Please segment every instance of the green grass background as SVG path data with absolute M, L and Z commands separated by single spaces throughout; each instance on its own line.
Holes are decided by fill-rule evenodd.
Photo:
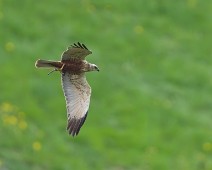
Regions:
M 135 1 L 119 0 L 114 1 L 86 0 L 75 1 L 67 0 L 48 0 L 44 1 L 22 0 L 0 0 L 0 170 L 49 170 L 88 169 L 97 170 L 101 169 L 122 170 L 212 170 L 212 48 L 212 0 L 139 0 Z M 66 131 L 66 113 L 65 102 L 60 83 L 60 73 L 55 73 L 48 77 L 48 70 L 37 70 L 33 65 L 38 58 L 59 60 L 62 52 L 71 44 L 78 41 L 87 45 L 93 52 L 86 60 L 99 66 L 100 72 L 87 73 L 87 78 L 93 90 L 88 117 L 78 136 L 73 139 Z

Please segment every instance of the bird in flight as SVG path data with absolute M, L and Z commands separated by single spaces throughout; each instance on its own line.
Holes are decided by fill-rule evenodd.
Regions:
M 62 86 L 66 102 L 67 114 L 67 130 L 71 136 L 77 136 L 79 132 L 86 119 L 88 112 L 90 101 L 91 92 L 91 88 L 87 81 L 85 76 L 85 72 L 95 71 L 99 71 L 98 67 L 94 64 L 89 63 L 85 59 L 86 56 L 92 53 L 85 45 L 78 42 L 70 46 L 67 50 L 62 53 L 61 57 L 61 61 L 42 60 L 40 59 L 36 61 L 35 66 L 37 68 L 54 68 L 49 74 L 55 71 L 61 71 Z

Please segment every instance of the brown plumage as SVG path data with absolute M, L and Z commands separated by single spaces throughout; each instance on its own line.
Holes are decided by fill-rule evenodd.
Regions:
M 56 71 L 60 71 L 62 74 L 62 85 L 66 101 L 67 112 L 67 116 L 68 120 L 67 127 L 68 132 L 73 136 L 77 135 L 79 132 L 86 119 L 89 107 L 91 93 L 91 89 L 87 81 L 84 73 L 91 71 L 99 71 L 98 67 L 94 64 L 88 63 L 85 59 L 86 56 L 92 53 L 85 45 L 78 42 L 77 44 L 75 43 L 64 52 L 61 57 L 61 61 L 41 60 L 40 59 L 36 61 L 35 66 L 38 68 L 53 68 L 55 69 L 51 72 Z
M 62 62 L 58 61 L 52 61 L 44 60 L 38 59 L 40 60 L 37 60 L 35 65 L 38 69 L 40 67 L 45 67 L 49 68 L 50 67 L 54 67 L 58 68 L 58 69 L 62 67 L 63 63 L 62 65 Z

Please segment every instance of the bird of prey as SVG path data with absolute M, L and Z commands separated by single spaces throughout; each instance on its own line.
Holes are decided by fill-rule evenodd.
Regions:
M 98 67 L 94 64 L 89 63 L 85 59 L 86 56 L 92 53 L 85 45 L 78 42 L 70 46 L 67 50 L 62 53 L 61 57 L 61 61 L 41 60 L 42 59 L 37 60 L 35 64 L 36 68 L 44 67 L 45 68 L 55 68 L 49 74 L 55 71 L 60 71 L 62 79 L 62 86 L 66 102 L 67 114 L 67 130 L 71 136 L 77 136 L 79 132 L 86 119 L 88 112 L 90 101 L 91 92 L 91 88 L 88 83 L 85 76 L 85 72 L 94 71 L 99 71 Z

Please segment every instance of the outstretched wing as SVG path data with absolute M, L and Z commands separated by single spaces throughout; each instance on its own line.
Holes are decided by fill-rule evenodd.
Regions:
M 74 45 L 72 45 L 69 47 L 68 48 L 66 51 L 64 51 L 61 57 L 62 59 L 62 61 L 73 59 L 77 59 L 75 58 L 79 59 L 84 60 L 86 56 L 92 53 L 85 45 L 78 42 L 79 43 L 74 43 Z
M 91 89 L 88 83 L 84 74 L 78 75 L 72 75 L 67 72 L 63 75 L 62 76 L 62 85 L 66 101 L 67 113 L 68 120 L 67 129 L 69 133 L 73 136 L 77 135 L 79 133 L 80 129 L 84 123 L 85 122 L 89 107 L 91 93 Z

